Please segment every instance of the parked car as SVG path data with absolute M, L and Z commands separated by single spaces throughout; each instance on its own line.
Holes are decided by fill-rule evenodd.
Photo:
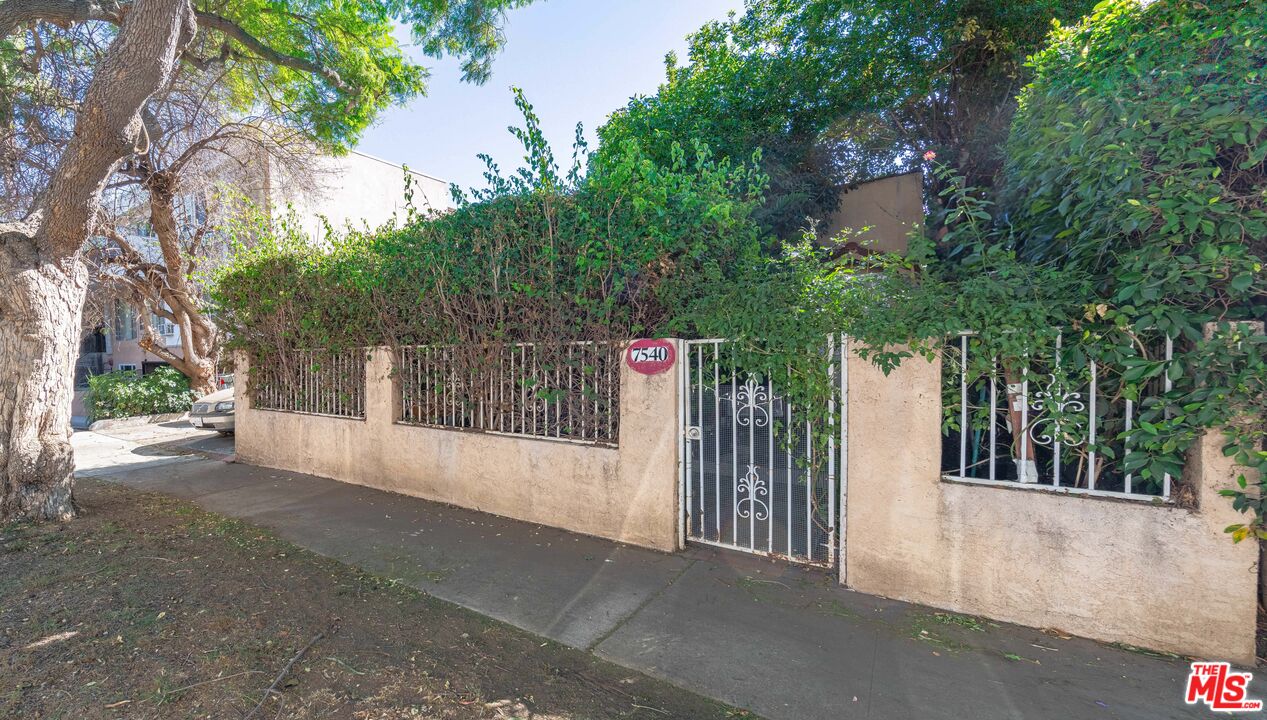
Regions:
M 231 386 L 195 400 L 189 415 L 190 421 L 194 427 L 201 428 L 213 429 L 223 435 L 233 434 L 235 428 L 234 405 L 234 390 Z

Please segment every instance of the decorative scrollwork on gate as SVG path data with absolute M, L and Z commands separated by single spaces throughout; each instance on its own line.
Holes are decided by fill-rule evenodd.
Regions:
M 760 478 L 755 465 L 747 465 L 747 472 L 743 478 L 739 479 L 737 487 L 738 493 L 745 496 L 736 500 L 735 511 L 737 516 L 746 519 L 752 513 L 756 520 L 763 521 L 769 518 L 769 508 L 765 501 L 758 498 L 768 495 L 765 479 Z
M 1036 444 L 1051 446 L 1055 441 L 1064 444 L 1078 444 L 1082 442 L 1080 435 L 1082 431 L 1080 417 L 1071 421 L 1067 419 L 1069 414 L 1086 412 L 1086 407 L 1080 392 L 1066 392 L 1058 383 L 1054 375 L 1049 375 L 1049 381 L 1045 389 L 1035 392 L 1030 407 L 1037 415 L 1031 420 L 1028 432 L 1031 440 Z
M 750 376 L 745 384 L 736 390 L 733 399 L 736 403 L 735 416 L 735 422 L 741 426 L 766 427 L 770 421 L 769 414 L 767 408 L 763 403 L 768 404 L 772 402 L 772 398 L 768 388 L 764 385 L 756 382 L 755 378 Z

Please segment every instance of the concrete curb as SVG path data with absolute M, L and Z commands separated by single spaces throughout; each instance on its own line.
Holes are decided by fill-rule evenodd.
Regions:
M 107 431 L 116 429 L 184 420 L 188 418 L 189 412 L 169 413 L 122 418 L 106 419 L 93 422 L 88 426 L 89 430 L 94 432 Z

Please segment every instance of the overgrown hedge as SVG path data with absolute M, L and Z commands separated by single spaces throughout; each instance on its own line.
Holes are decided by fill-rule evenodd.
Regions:
M 434 217 L 410 216 L 375 232 L 332 233 L 321 248 L 296 232 L 259 225 L 243 228 L 234 262 L 220 272 L 212 290 L 219 319 L 237 345 L 265 362 L 290 348 L 338 348 L 373 345 L 437 344 L 476 347 L 494 343 L 622 340 L 637 336 L 693 332 L 690 308 L 705 283 L 724 282 L 760 256 L 761 238 L 752 216 L 764 186 L 764 178 L 751 167 L 711 161 L 706 147 L 678 148 L 668 166 L 651 161 L 633 141 L 595 164 L 582 180 L 583 144 L 579 142 L 571 173 L 561 175 L 529 105 L 518 97 L 528 123 L 518 133 L 525 146 L 528 168 L 505 178 L 489 160 L 488 189 L 460 198 L 456 210 Z
M 1032 59 L 1035 77 L 1022 93 L 1008 144 L 1004 191 L 996 199 L 957 182 L 951 162 L 937 170 L 950 179 L 948 233 L 941 244 L 956 249 L 949 256 L 933 257 L 928 242 L 917 238 L 912 256 L 856 262 L 848 272 L 876 271 L 873 281 L 852 284 L 842 295 L 863 296 L 869 312 L 847 314 L 853 334 L 876 346 L 913 341 L 930 351 L 956 330 L 975 330 L 972 374 L 990 372 L 994 357 L 1004 369 L 1023 367 L 1029 357 L 1052 357 L 1058 330 L 1063 330 L 1064 353 L 1122 370 L 1120 394 L 1137 401 L 1135 426 L 1120 439 L 1129 449 L 1121 464 L 1141 482 L 1157 484 L 1166 473 L 1179 477 L 1192 444 L 1211 428 L 1232 427 L 1225 451 L 1246 465 L 1267 471 L 1263 423 L 1239 423 L 1240 417 L 1267 417 L 1267 341 L 1242 323 L 1267 315 L 1267 283 L 1263 271 L 1267 240 L 1267 37 L 1262 3 L 1108 0 L 1077 26 L 1056 29 L 1047 48 Z M 1230 492 L 1237 507 L 1251 513 L 1250 522 L 1230 529 L 1238 540 L 1255 531 L 1264 538 L 1265 484 L 1246 484 L 1243 490 Z M 1168 361 L 1150 341 L 1165 335 L 1176 337 L 1174 358 Z M 1173 388 L 1159 394 L 1140 391 L 1169 377 Z M 1053 379 L 1063 387 L 1076 387 L 1079 378 Z M 1210 322 L 1219 328 L 1210 338 L 1203 333 Z

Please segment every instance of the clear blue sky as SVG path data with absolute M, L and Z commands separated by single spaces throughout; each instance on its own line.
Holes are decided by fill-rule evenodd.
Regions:
M 582 121 L 592 147 L 595 143 L 594 129 L 634 94 L 652 94 L 664 77 L 663 58 L 670 49 L 685 57 L 685 36 L 708 20 L 724 18 L 729 10 L 742 10 L 742 0 L 541 0 L 509 14 L 506 29 L 507 44 L 494 63 L 492 78 L 483 87 L 462 83 L 456 61 L 419 58 L 432 72 L 427 95 L 386 113 L 378 125 L 370 129 L 357 149 L 463 186 L 482 185 L 483 165 L 475 156 L 485 151 L 507 172 L 522 165 L 522 150 L 505 128 L 521 123 L 509 87 L 520 86 L 533 104 L 562 169 L 567 170 L 575 124 Z

